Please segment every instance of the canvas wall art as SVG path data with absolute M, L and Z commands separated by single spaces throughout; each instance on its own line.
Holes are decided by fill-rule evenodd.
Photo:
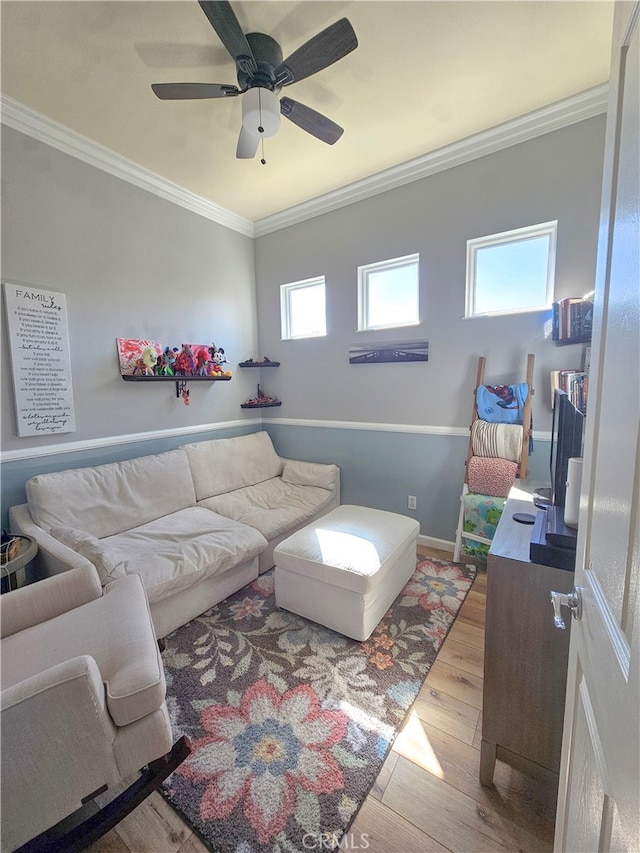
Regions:
M 349 347 L 349 364 L 357 364 L 403 363 L 410 362 L 428 362 L 428 341 L 418 341 L 416 342 L 389 342 L 373 345 L 374 344 L 354 345 Z

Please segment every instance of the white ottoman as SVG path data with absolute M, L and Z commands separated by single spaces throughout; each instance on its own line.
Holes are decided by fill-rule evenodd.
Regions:
M 360 641 L 367 639 L 415 570 L 417 540 L 419 525 L 416 520 L 397 514 L 359 506 L 342 505 L 288 537 L 275 548 L 275 597 L 278 606 Z

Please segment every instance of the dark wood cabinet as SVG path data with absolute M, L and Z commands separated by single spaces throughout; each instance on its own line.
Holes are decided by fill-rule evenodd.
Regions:
M 560 764 L 571 616 L 566 621 L 566 630 L 555 628 L 550 596 L 552 590 L 569 594 L 573 588 L 574 572 L 533 563 L 529 560 L 529 546 L 532 526 L 514 521 L 514 513 L 536 513 L 531 499 L 509 498 L 502 515 L 488 555 L 480 782 L 486 785 L 492 785 L 496 757 L 529 773 L 541 768 L 552 773 L 557 780 Z

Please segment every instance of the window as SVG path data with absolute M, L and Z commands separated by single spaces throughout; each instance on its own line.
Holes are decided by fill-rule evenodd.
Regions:
M 554 282 L 557 221 L 553 221 L 467 241 L 466 317 L 485 316 L 548 309 L 552 303 Z
M 390 328 L 402 326 L 415 325 L 419 323 L 419 311 L 418 254 L 398 258 L 358 267 L 358 331 Z
M 289 284 L 281 285 L 281 333 L 282 339 L 296 339 L 322 336 L 326 335 L 325 286 L 324 276 L 314 278 Z

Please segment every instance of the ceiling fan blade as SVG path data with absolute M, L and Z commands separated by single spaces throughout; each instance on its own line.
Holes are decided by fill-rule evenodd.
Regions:
M 339 139 L 343 133 L 343 128 L 322 114 L 303 104 L 284 96 L 280 101 L 281 113 L 287 118 L 302 129 L 324 142 L 331 145 Z
M 282 62 L 275 71 L 276 80 L 282 85 L 287 85 L 305 78 L 329 66 L 342 58 L 358 46 L 356 34 L 347 18 L 342 18 L 310 39 Z
M 239 95 L 240 91 L 236 86 L 232 85 L 209 83 L 154 83 L 151 87 L 157 97 L 164 100 L 177 99 L 200 99 L 221 98 Z
M 247 73 L 254 72 L 258 68 L 251 48 L 232 8 L 228 0 L 199 0 L 199 4 L 222 42 L 241 70 Z
M 258 148 L 259 138 L 248 132 L 244 126 L 242 126 L 240 132 L 237 145 L 236 156 L 239 159 L 251 159 L 255 157 Z

